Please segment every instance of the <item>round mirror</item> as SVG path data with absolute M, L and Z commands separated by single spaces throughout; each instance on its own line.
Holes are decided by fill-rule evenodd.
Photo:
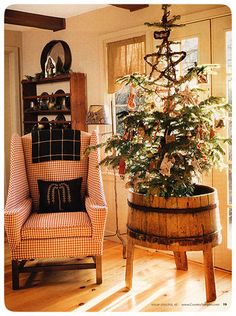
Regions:
M 50 61 L 54 63 L 55 63 L 55 68 L 54 75 L 56 74 L 65 73 L 69 71 L 71 64 L 71 53 L 70 49 L 68 45 L 65 41 L 59 40 L 54 40 L 47 43 L 42 52 L 40 61 L 42 70 L 45 74 L 45 77 L 47 77 L 46 70 L 45 70 L 47 67 L 46 63 L 48 62 L 50 56 Z

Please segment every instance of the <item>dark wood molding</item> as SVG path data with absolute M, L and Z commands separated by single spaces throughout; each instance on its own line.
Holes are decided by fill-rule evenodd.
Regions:
M 111 5 L 117 7 L 128 10 L 131 12 L 139 10 L 145 8 L 150 6 L 147 4 L 140 5 L 138 4 L 125 4 L 117 5 L 113 4 Z
M 48 16 L 44 15 L 36 14 L 25 12 L 7 9 L 5 11 L 5 17 L 4 22 L 8 24 L 11 24 L 25 26 L 38 28 L 51 30 L 56 31 L 62 30 L 66 28 L 66 22 L 64 18 Z

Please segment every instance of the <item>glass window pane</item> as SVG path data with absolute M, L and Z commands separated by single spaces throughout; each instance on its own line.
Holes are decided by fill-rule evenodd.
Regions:
M 181 49 L 187 53 L 186 58 L 184 59 L 182 64 L 183 68 L 183 73 L 184 75 L 187 71 L 189 67 L 190 68 L 194 66 L 195 65 L 193 64 L 198 62 L 198 38 L 196 37 L 192 38 L 190 38 L 182 40 L 181 43 Z
M 230 116 L 228 119 L 228 137 L 231 138 L 232 138 L 232 119 Z M 230 146 L 232 145 L 228 146 L 228 161 L 231 162 L 232 162 L 232 146 Z
M 227 102 L 230 104 L 232 104 L 232 74 L 227 74 L 227 80 L 226 78 L 227 82 Z
M 231 73 L 232 71 L 232 31 L 227 31 L 226 34 L 226 71 L 227 73 Z
M 230 163 L 228 170 L 228 183 L 229 187 L 228 194 L 228 202 L 231 206 L 232 204 L 232 166 Z
M 228 248 L 232 249 L 232 208 L 229 208 L 228 211 L 228 233 L 227 240 Z
M 119 134 L 124 134 L 124 127 L 121 121 L 122 120 L 117 117 L 117 114 L 123 111 L 128 111 L 127 105 L 129 96 L 130 94 L 130 85 L 124 85 L 122 88 L 115 93 L 115 120 L 114 120 L 116 128 L 115 132 Z M 137 98 L 136 94 L 134 100 L 137 106 L 138 104 L 139 106 L 141 99 L 142 98 Z M 133 88 L 132 92 L 135 94 L 135 93 L 135 89 Z
M 177 52 L 181 51 L 181 43 L 179 42 L 177 43 L 175 43 L 170 45 L 172 52 Z M 175 67 L 176 73 L 177 78 L 179 78 L 181 74 L 180 65 L 182 63 L 178 63 Z M 173 61 L 175 62 L 179 57 L 177 54 L 175 58 L 175 56 L 173 56 Z
M 124 106 L 117 106 L 115 107 L 116 123 L 116 133 L 119 134 L 123 135 L 124 133 L 124 127 L 122 123 L 121 122 L 121 118 L 120 120 L 117 116 L 117 114 L 123 111 L 127 111 L 127 107 L 126 105 Z
M 122 88 L 115 93 L 115 103 L 116 105 L 120 105 L 127 104 L 128 97 L 130 93 L 130 87 L 128 85 L 124 85 Z

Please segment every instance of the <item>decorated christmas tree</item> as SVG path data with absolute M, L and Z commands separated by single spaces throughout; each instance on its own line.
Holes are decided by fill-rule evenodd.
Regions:
M 151 68 L 150 75 L 136 73 L 119 78 L 119 82 L 130 86 L 130 93 L 128 103 L 128 111 L 118 114 L 124 127 L 124 135 L 114 135 L 105 142 L 98 145 L 105 147 L 106 156 L 100 163 L 119 168 L 119 173 L 127 179 L 127 187 L 131 187 L 135 192 L 165 197 L 176 196 L 190 196 L 194 194 L 195 183 L 199 181 L 203 172 L 222 164 L 224 152 L 222 144 L 231 140 L 222 137 L 218 131 L 224 126 L 223 116 L 225 117 L 230 106 L 221 98 L 211 96 L 206 99 L 202 99 L 202 90 L 198 85 L 207 82 L 214 65 L 195 65 L 184 74 L 179 74 L 178 67 L 187 55 L 184 51 L 173 51 L 173 44 L 179 44 L 169 39 L 172 28 L 184 26 L 176 23 L 180 16 L 170 17 L 169 5 L 162 5 L 163 16 L 160 22 L 154 23 L 144 23 L 148 26 L 159 28 L 153 34 L 158 43 L 156 52 L 147 55 L 143 58 Z

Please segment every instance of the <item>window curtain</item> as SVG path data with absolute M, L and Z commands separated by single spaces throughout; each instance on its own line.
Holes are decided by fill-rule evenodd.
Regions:
M 121 86 L 116 81 L 119 77 L 136 72 L 145 73 L 145 63 L 144 59 L 145 53 L 145 35 L 136 37 L 124 40 L 113 42 L 107 44 L 107 49 L 108 71 L 108 93 L 111 94 L 115 93 Z

